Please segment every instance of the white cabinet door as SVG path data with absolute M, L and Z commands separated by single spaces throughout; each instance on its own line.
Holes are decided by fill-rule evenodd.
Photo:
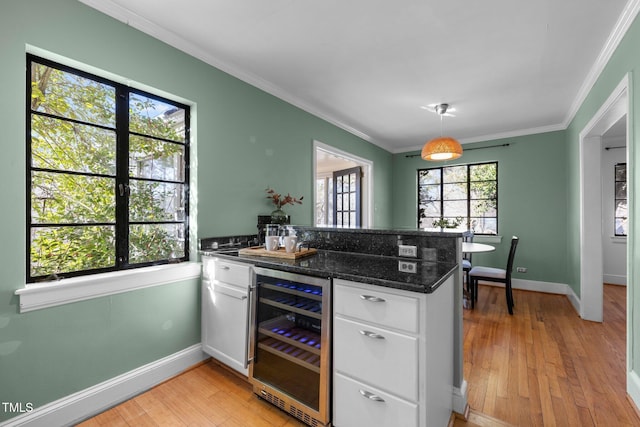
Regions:
M 202 345 L 205 352 L 244 375 L 248 373 L 247 367 L 248 299 L 248 291 L 216 281 L 205 280 L 203 282 L 202 307 Z
M 334 401 L 341 403 L 335 406 L 333 422 L 335 427 L 359 427 L 363 426 L 372 427 L 418 427 L 418 404 L 405 401 L 340 374 L 334 374 Z

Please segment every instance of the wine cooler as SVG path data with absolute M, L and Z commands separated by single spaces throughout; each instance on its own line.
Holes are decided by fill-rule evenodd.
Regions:
M 313 426 L 330 426 L 330 400 L 329 395 L 331 374 L 330 357 L 330 279 L 314 277 L 256 267 L 252 310 L 249 378 L 253 386 L 254 393 L 307 424 Z

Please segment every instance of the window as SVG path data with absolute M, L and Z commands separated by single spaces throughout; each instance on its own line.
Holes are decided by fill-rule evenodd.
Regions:
M 316 201 L 315 205 L 316 213 L 316 226 L 333 226 L 333 196 L 332 198 L 333 190 L 333 179 L 328 176 L 316 176 Z
M 189 107 L 121 84 L 28 54 L 27 59 L 27 76 L 30 83 L 27 88 L 27 281 L 74 276 L 188 260 Z
M 616 236 L 627 236 L 628 226 L 627 194 L 627 184 L 626 163 L 619 163 L 615 165 L 615 175 L 614 179 L 615 185 L 614 207 L 615 211 L 614 216 L 614 228 Z
M 498 166 L 497 162 L 473 164 L 425 169 L 418 170 L 418 205 L 417 222 L 419 228 L 453 228 L 461 230 L 472 230 L 478 234 L 497 234 L 498 211 L 497 206 L 497 170 Z

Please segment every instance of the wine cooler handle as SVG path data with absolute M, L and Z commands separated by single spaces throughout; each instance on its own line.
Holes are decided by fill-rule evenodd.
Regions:
M 377 339 L 385 339 L 385 337 L 384 336 L 373 332 L 363 330 L 359 330 L 361 334 L 370 338 Z
M 360 298 L 366 301 L 373 302 L 385 302 L 385 299 L 369 295 L 360 295 Z
M 254 322 L 254 301 L 255 286 L 250 286 L 248 293 L 248 310 L 247 333 L 247 355 L 245 364 L 244 368 L 246 369 L 250 363 L 254 362 L 255 356 L 254 339 L 253 339 L 256 329 Z
M 367 391 L 360 389 L 359 390 L 360 394 L 368 399 L 378 402 L 385 402 L 385 400 L 379 396 Z

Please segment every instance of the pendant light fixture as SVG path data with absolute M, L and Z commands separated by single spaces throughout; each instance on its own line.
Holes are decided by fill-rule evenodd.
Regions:
M 422 159 L 429 161 L 434 161 L 451 160 L 456 159 L 462 156 L 463 150 L 461 145 L 458 141 L 451 137 L 446 136 L 442 136 L 442 127 L 443 117 L 449 108 L 449 104 L 439 104 L 435 106 L 435 112 L 440 115 L 441 127 L 441 136 L 428 141 L 424 146 L 421 153 Z

